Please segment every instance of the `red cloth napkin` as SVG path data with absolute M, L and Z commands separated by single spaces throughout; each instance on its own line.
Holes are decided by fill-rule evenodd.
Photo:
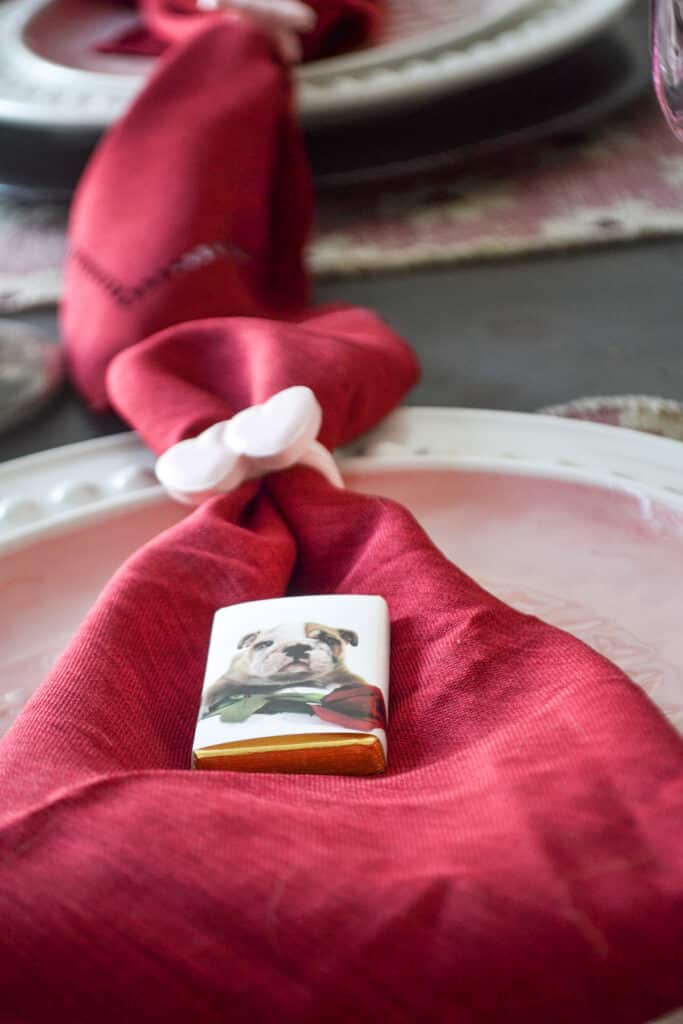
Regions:
M 168 325 L 204 316 L 231 314 L 302 316 L 308 302 L 308 284 L 301 259 L 312 216 L 312 197 L 304 151 L 291 112 L 291 84 L 273 60 L 267 39 L 242 21 L 221 16 L 205 18 L 186 42 L 161 64 L 137 102 L 101 142 L 80 183 L 72 209 L 61 324 L 75 383 L 95 408 L 108 405 L 103 376 L 115 353 Z
M 501 604 L 441 556 L 407 512 L 390 501 L 335 489 L 311 469 L 297 467 L 207 503 L 135 555 L 111 581 L 62 659 L 0 746 L 0 945 L 3 1021 L 281 1022 L 482 1024 L 503 1019 L 528 1024 L 643 1023 L 683 1001 L 683 743 L 648 700 L 619 670 L 572 637 Z M 376 779 L 191 772 L 187 770 L 212 617 L 218 607 L 287 593 L 377 593 L 388 599 L 392 623 L 389 772 Z M 386 415 L 416 378 L 415 359 L 406 345 L 376 317 L 362 310 L 338 309 L 279 322 L 261 317 L 225 316 L 179 324 L 134 345 L 142 320 L 125 320 L 105 384 L 110 400 L 156 451 L 294 383 L 312 386 L 324 410 L 321 439 L 329 448 L 349 440 Z M 70 338 L 73 359 L 92 394 L 116 345 L 88 331 Z M 163 113 L 176 102 L 172 79 L 210 38 L 207 31 L 169 62 L 146 95 Z M 111 293 L 70 280 L 71 321 L 88 327 L 87 308 L 106 327 Z M 78 202 L 82 212 L 120 154 L 112 143 L 101 152 Z M 235 52 L 260 62 L 264 52 L 248 37 Z M 214 301 L 199 269 L 197 303 L 190 310 Z M 140 178 L 159 156 L 146 150 L 137 157 Z M 275 71 L 269 79 L 275 109 L 285 88 Z M 173 278 L 166 282 L 174 318 L 180 314 Z M 199 109 L 194 122 L 177 122 L 179 134 L 206 123 Z M 130 233 L 144 241 L 145 207 Z M 153 229 L 159 228 L 156 199 L 148 203 Z M 123 231 L 113 218 L 109 228 L 122 246 Z M 288 171 L 270 166 L 276 182 Z
M 316 13 L 317 18 L 315 28 L 301 36 L 304 60 L 314 60 L 342 53 L 373 41 L 378 37 L 384 14 L 384 3 L 379 0 L 305 0 Z M 99 52 L 155 56 L 164 52 L 170 42 L 183 41 L 196 27 L 197 23 L 205 23 L 207 15 L 197 11 L 195 0 L 139 0 L 143 24 L 98 45 Z M 211 17 L 225 18 L 224 12 Z

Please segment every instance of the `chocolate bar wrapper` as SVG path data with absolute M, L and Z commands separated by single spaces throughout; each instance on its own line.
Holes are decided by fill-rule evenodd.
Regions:
M 378 774 L 386 770 L 389 655 L 389 617 L 386 602 L 379 596 L 349 595 L 319 595 L 265 600 L 221 608 L 215 613 L 193 749 L 193 767 L 198 770 L 229 770 L 362 775 Z

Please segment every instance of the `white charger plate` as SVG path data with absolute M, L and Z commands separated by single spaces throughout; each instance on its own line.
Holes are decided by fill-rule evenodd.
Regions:
M 299 70 L 299 106 L 303 123 L 312 127 L 424 100 L 447 91 L 459 91 L 536 65 L 576 46 L 625 10 L 631 0 L 462 0 L 456 5 L 449 0 L 391 0 L 387 40 L 382 44 L 342 57 L 312 63 Z M 123 113 L 142 86 L 153 62 L 145 58 L 95 54 L 93 44 L 130 26 L 131 13 L 95 0 L 8 0 L 0 6 L 0 122 L 23 126 L 44 126 L 53 130 L 103 130 Z
M 340 464 L 349 488 L 392 497 L 410 508 L 445 554 L 497 595 L 513 605 L 572 632 L 621 666 L 650 696 L 678 728 L 683 730 L 683 634 L 680 628 L 680 567 L 683 562 L 683 444 L 613 427 L 533 415 L 466 410 L 404 409 L 389 417 L 379 429 L 341 455 Z M 0 734 L 8 726 L 68 642 L 110 575 L 140 546 L 189 512 L 166 498 L 152 476 L 153 457 L 131 433 L 77 444 L 0 465 L 0 620 L 4 639 L 0 648 Z

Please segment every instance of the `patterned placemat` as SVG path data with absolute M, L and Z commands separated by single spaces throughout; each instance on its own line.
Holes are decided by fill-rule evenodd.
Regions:
M 683 403 L 655 396 L 639 395 L 617 395 L 615 396 L 593 396 L 577 399 L 565 404 L 547 407 L 537 410 L 541 413 L 637 430 L 678 441 L 683 441 Z
M 580 137 L 555 141 L 506 155 L 467 172 L 375 191 L 356 203 L 343 196 L 325 203 L 320 212 L 319 229 L 311 255 L 314 271 L 323 274 L 356 273 L 456 261 L 502 257 L 683 233 L 683 148 L 669 132 L 653 99 L 648 98 L 612 124 Z
M 313 273 L 326 276 L 397 270 L 432 263 L 511 257 L 522 254 L 683 234 L 683 149 L 667 130 L 653 100 L 646 101 L 614 123 L 585 136 L 543 144 L 454 175 L 424 176 L 405 184 L 322 197 L 317 230 L 309 253 Z M 0 200 L 0 314 L 56 301 L 60 293 L 66 217 L 65 207 L 32 205 Z

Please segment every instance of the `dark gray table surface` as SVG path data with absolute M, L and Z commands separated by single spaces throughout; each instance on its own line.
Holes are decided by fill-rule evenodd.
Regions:
M 414 347 L 422 363 L 423 379 L 407 400 L 410 404 L 532 411 L 544 405 L 587 395 L 638 393 L 683 399 L 683 294 L 683 240 L 668 240 L 574 253 L 416 270 L 409 272 L 332 281 L 318 285 L 317 300 L 341 299 L 378 310 Z M 55 446 L 126 429 L 114 416 L 93 416 L 69 389 L 65 389 L 37 419 L 0 438 L 0 460 L 8 459 Z M 55 328 L 54 310 L 21 315 L 18 319 Z

